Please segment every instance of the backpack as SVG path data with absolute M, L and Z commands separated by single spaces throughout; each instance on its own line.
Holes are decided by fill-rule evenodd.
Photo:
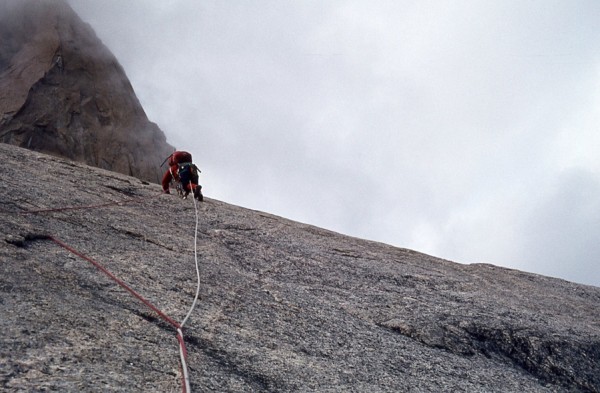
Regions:
M 198 183 L 198 174 L 200 171 L 195 164 L 187 162 L 189 163 L 184 163 L 179 165 L 178 172 L 179 177 L 182 184 L 187 185 L 190 181 L 194 183 Z

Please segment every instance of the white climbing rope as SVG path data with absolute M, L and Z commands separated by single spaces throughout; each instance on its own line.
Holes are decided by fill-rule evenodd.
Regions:
M 197 203 L 195 198 L 193 198 L 195 211 L 196 222 L 195 226 L 194 245 L 194 254 L 196 270 L 197 278 L 197 287 L 195 297 L 192 305 L 187 315 L 180 324 L 182 328 L 193 311 L 196 305 L 197 301 L 199 297 L 200 285 L 200 275 L 198 259 L 197 254 L 197 249 L 198 227 L 199 220 Z
M 195 211 L 196 222 L 195 226 L 194 245 L 194 256 L 196 269 L 197 279 L 197 287 L 195 296 L 191 307 L 189 311 L 185 317 L 180 324 L 180 328 L 178 329 L 178 333 L 183 341 L 183 335 L 182 330 L 185 324 L 192 313 L 196 305 L 197 301 L 199 297 L 200 285 L 200 274 L 197 253 L 198 224 L 199 223 L 198 206 L 197 208 L 196 198 L 193 198 Z M 191 393 L 190 387 L 189 376 L 187 368 L 186 358 L 186 354 L 184 351 L 184 347 L 180 345 L 180 355 L 182 367 L 186 389 L 186 393 Z
M 183 333 L 180 327 L 177 330 L 178 340 L 180 343 L 180 357 L 181 365 L 183 376 L 183 380 L 185 388 L 184 393 L 191 393 L 190 382 L 186 359 L 187 358 L 187 354 L 182 343 L 184 339 L 183 338 Z

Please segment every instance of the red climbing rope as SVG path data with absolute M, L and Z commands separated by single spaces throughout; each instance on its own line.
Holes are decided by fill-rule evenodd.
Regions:
M 164 320 L 170 324 L 176 329 L 180 329 L 180 324 L 165 314 L 155 306 L 130 287 L 123 281 L 110 272 L 110 271 L 94 260 L 76 250 L 60 240 L 53 236 L 49 236 L 49 239 L 53 241 L 60 246 L 94 265 L 97 268 L 134 296 L 150 308 Z
M 187 353 L 181 325 L 171 318 L 134 290 L 124 282 L 99 263 L 91 258 L 76 250 L 62 241 L 53 236 L 46 237 L 51 240 L 61 247 L 89 262 L 123 288 L 129 292 L 153 311 L 157 314 L 165 321 L 171 325 L 176 329 L 176 335 L 180 349 L 182 368 L 185 372 L 182 372 L 182 389 L 183 393 L 189 393 L 189 381 L 186 377 L 187 371 L 186 361 L 187 357 Z
M 165 321 L 175 328 L 176 332 L 176 336 L 179 344 L 180 360 L 180 364 L 182 372 L 182 389 L 183 393 L 189 393 L 191 389 L 189 379 L 187 368 L 187 352 L 182 330 L 194 307 L 198 297 L 199 283 L 199 274 L 198 270 L 196 250 L 195 249 L 196 267 L 198 278 L 198 289 L 192 307 L 187 315 L 181 323 L 179 323 L 168 316 L 141 295 L 99 263 L 91 258 L 78 251 L 52 235 L 42 235 L 37 239 L 48 239 L 77 256 L 89 262 L 127 291 L 147 306 Z M 39 209 L 19 212 L 15 214 L 32 214 L 50 212 L 56 212 L 74 210 L 92 209 L 125 204 L 136 202 L 143 202 L 148 199 L 140 197 L 127 200 L 92 205 Z M 196 236 L 197 238 L 198 214 L 196 205 Z M 153 197 L 162 195 L 162 193 L 153 196 Z M 14 214 L 13 212 L 5 212 Z

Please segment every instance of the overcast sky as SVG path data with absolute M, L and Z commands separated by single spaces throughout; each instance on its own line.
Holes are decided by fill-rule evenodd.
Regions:
M 73 7 L 120 60 L 150 120 L 158 124 L 175 147 L 190 151 L 203 172 L 201 179 L 206 196 L 351 235 L 413 249 L 461 263 L 486 262 L 600 287 L 600 0 L 441 0 L 437 1 L 303 0 L 205 0 L 70 0 Z

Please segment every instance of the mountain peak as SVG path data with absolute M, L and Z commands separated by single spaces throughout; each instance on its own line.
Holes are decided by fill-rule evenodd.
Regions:
M 49 153 L 156 182 L 160 180 L 160 162 L 174 150 L 166 141 L 164 133 L 148 119 L 123 69 L 117 60 L 96 36 L 92 28 L 81 20 L 65 1 L 10 0 L 0 5 L 0 39 L 3 44 L 0 53 L 0 141 L 43 152 Z

